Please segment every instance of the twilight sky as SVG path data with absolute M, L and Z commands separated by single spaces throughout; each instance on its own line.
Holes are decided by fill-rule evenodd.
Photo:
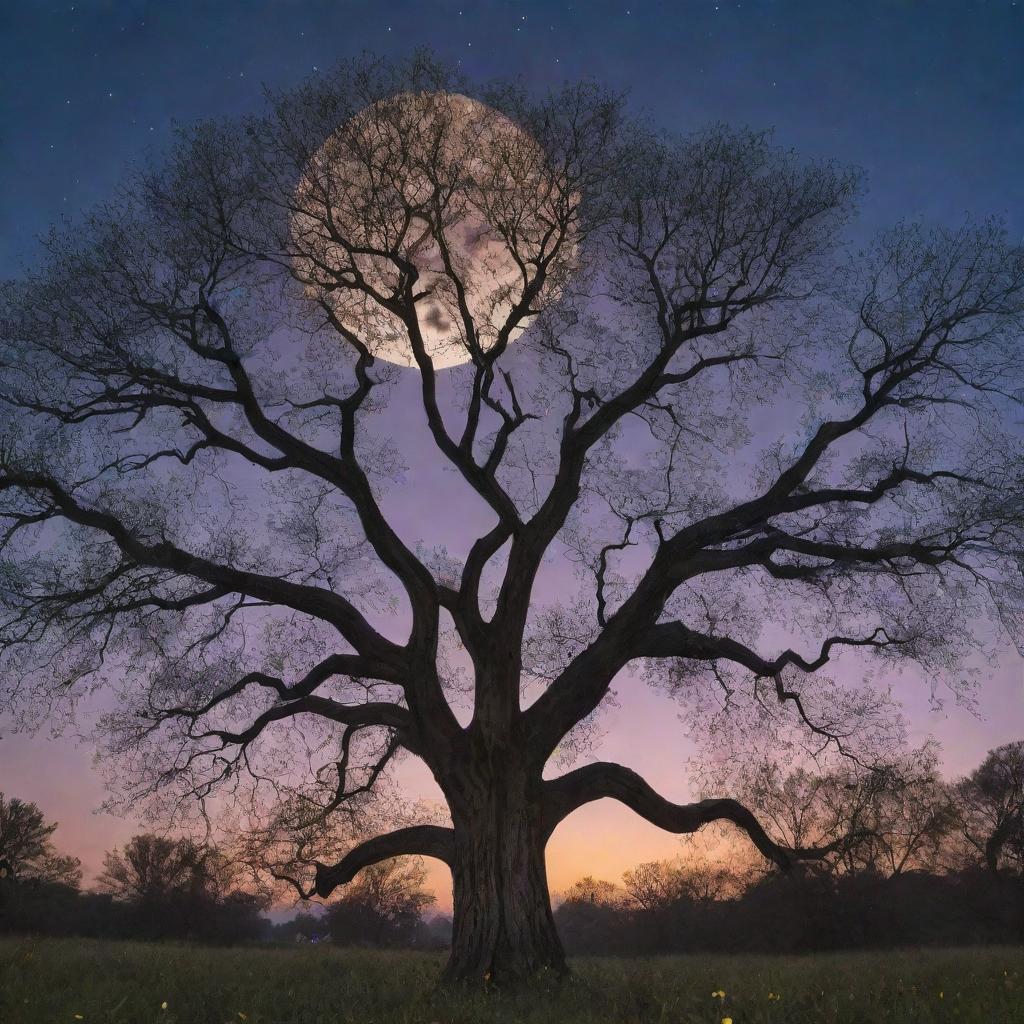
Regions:
M 26 0 L 0 5 L 0 279 L 13 276 L 36 254 L 36 238 L 51 223 L 105 198 L 131 160 L 167 142 L 174 123 L 256 110 L 263 85 L 286 87 L 340 59 L 365 51 L 399 56 L 423 45 L 459 62 L 475 78 L 520 76 L 531 87 L 591 76 L 629 94 L 631 105 L 665 128 L 685 131 L 716 120 L 775 129 L 777 141 L 810 156 L 832 157 L 864 167 L 870 185 L 852 234 L 859 239 L 903 216 L 957 221 L 965 211 L 1002 214 L 1017 237 L 1024 225 L 1024 0 L 842 3 L 692 0 L 558 3 L 455 0 L 377 3 L 307 0 L 148 3 L 132 0 L 62 4 Z M 133 835 L 138 822 L 92 814 L 103 793 L 88 750 L 71 739 L 14 736 L 0 729 L 0 791 L 34 800 L 60 822 L 59 846 L 82 857 L 89 873 L 99 866 L 103 851 Z M 1004 650 L 980 696 L 980 718 L 953 707 L 930 711 L 926 681 L 909 676 L 897 682 L 917 742 L 931 733 L 941 740 L 948 774 L 970 770 L 990 747 L 1024 735 L 1024 670 L 1018 654 Z M 622 810 L 602 801 L 562 825 L 549 848 L 552 888 L 560 889 L 584 872 L 614 879 L 636 862 L 678 853 L 678 842 Z M 628 763 L 672 799 L 688 795 L 684 764 L 689 748 L 670 703 L 640 688 L 609 718 L 600 756 Z M 419 773 L 409 770 L 410 785 L 433 797 Z M 441 508 L 443 483 L 423 498 Z

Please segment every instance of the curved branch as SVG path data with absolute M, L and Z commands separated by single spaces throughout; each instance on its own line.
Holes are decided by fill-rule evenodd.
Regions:
M 881 626 L 866 637 L 831 636 L 822 643 L 818 656 L 808 659 L 792 649 L 787 649 L 773 659 L 764 658 L 751 648 L 730 637 L 707 634 L 693 630 L 678 621 L 657 624 L 646 631 L 638 645 L 638 656 L 655 658 L 682 657 L 700 660 L 729 660 L 762 677 L 776 677 L 786 668 L 792 665 L 809 674 L 817 671 L 829 661 L 835 647 L 862 647 L 880 649 L 910 642 L 910 638 L 892 638 Z
M 736 800 L 725 798 L 704 800 L 689 804 L 674 804 L 658 794 L 641 776 L 624 766 L 609 762 L 597 762 L 575 770 L 544 784 L 544 822 L 548 835 L 567 815 L 586 804 L 606 797 L 619 801 L 656 826 L 672 833 L 690 834 L 715 821 L 728 821 L 744 831 L 761 854 L 784 871 L 791 869 L 796 861 L 823 859 L 851 840 L 847 835 L 825 846 L 806 848 L 787 848 L 773 841 L 752 812 Z
M 225 364 L 239 396 L 239 404 L 251 427 L 261 439 L 294 460 L 295 464 L 340 489 L 354 504 L 368 540 L 381 560 L 399 578 L 413 605 L 415 619 L 431 622 L 436 603 L 433 582 L 428 571 L 409 549 L 387 521 L 374 496 L 365 473 L 356 458 L 354 449 L 355 411 L 370 392 L 372 385 L 365 373 L 367 358 L 360 359 L 360 384 L 342 410 L 346 428 L 338 457 L 326 453 L 297 437 L 268 416 L 259 402 L 249 375 L 236 351 L 230 328 L 220 311 L 201 292 L 199 305 L 221 339 L 222 348 L 207 357 Z M 419 621 L 421 628 L 431 629 L 428 624 Z
M 432 857 L 451 865 L 454 859 L 454 831 L 450 828 L 431 825 L 420 825 L 400 829 L 368 840 L 353 849 L 334 865 L 327 865 L 317 862 L 315 884 L 312 894 L 327 898 L 337 887 L 348 883 L 363 869 L 384 860 L 400 856 L 416 855 Z
M 166 570 L 202 581 L 224 592 L 234 592 L 294 609 L 333 624 L 359 653 L 391 665 L 394 671 L 401 672 L 405 666 L 400 648 L 377 632 L 353 604 L 340 595 L 320 587 L 265 575 L 216 562 L 178 547 L 167 540 L 151 543 L 143 542 L 118 516 L 107 510 L 86 507 L 56 479 L 41 473 L 0 467 L 0 491 L 13 490 L 46 495 L 55 515 L 79 526 L 96 530 L 110 537 L 125 556 L 137 565 Z
M 196 739 L 217 738 L 225 745 L 247 746 L 261 734 L 272 723 L 305 714 L 317 716 L 346 726 L 362 728 L 376 726 L 392 729 L 406 748 L 412 751 L 417 750 L 414 740 L 414 722 L 407 709 L 389 702 L 371 702 L 349 705 L 327 698 L 311 695 L 285 703 L 275 704 L 261 714 L 246 728 L 239 732 L 222 729 L 209 729 L 192 735 Z
M 200 717 L 252 686 L 256 686 L 274 691 L 278 700 L 287 701 L 310 696 L 325 682 L 335 676 L 344 675 L 361 678 L 384 678 L 373 674 L 375 666 L 357 655 L 335 653 L 329 656 L 311 668 L 300 680 L 290 684 L 280 677 L 261 671 L 250 671 L 231 684 L 217 691 L 197 708 L 171 708 L 161 709 L 161 713 Z
M 699 633 L 676 621 L 654 625 L 645 635 L 639 647 L 640 656 L 657 658 L 682 657 L 705 661 L 727 660 L 746 668 L 757 677 L 772 678 L 779 703 L 792 703 L 804 725 L 813 733 L 824 738 L 826 744 L 834 743 L 841 754 L 860 764 L 859 759 L 845 746 L 843 735 L 811 717 L 799 691 L 787 688 L 783 680 L 783 672 L 790 665 L 807 674 L 815 673 L 828 663 L 835 647 L 857 647 L 878 650 L 913 643 L 914 636 L 892 637 L 881 626 L 865 637 L 831 636 L 822 643 L 818 655 L 810 660 L 789 648 L 772 660 L 764 658 L 751 648 L 732 638 Z

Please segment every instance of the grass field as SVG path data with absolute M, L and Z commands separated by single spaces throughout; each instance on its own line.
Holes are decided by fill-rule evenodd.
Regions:
M 681 1024 L 811 1024 L 870 1024 L 920 1022 L 1024 1024 L 1024 949 L 913 951 L 805 957 L 703 956 L 638 959 L 584 959 L 576 962 L 572 981 L 538 983 L 528 991 L 451 995 L 434 988 L 441 957 L 411 953 L 380 953 L 327 948 L 205 949 L 183 946 L 72 940 L 0 939 L 0 1023 L 5 1024 L 263 1024 L 432 1024 L 437 1024 L 657 1022 Z

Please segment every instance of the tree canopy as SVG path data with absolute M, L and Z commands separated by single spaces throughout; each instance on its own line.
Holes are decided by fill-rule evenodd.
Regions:
M 24 882 L 56 883 L 76 889 L 81 879 L 80 861 L 76 858 L 58 853 L 52 839 L 59 823 L 47 822 L 40 808 L 34 803 L 24 801 L 16 797 L 7 797 L 0 791 L 0 876 Z
M 886 669 L 908 659 L 955 686 L 957 661 L 980 645 L 972 623 L 985 616 L 1015 636 L 1020 622 L 1023 460 L 1015 419 L 1021 398 L 1024 251 L 991 219 L 945 228 L 902 222 L 862 252 L 845 252 L 841 236 L 860 189 L 859 172 L 785 151 L 766 133 L 715 126 L 678 139 L 633 121 L 620 98 L 588 83 L 537 97 L 510 85 L 479 89 L 422 54 L 406 62 L 352 64 L 271 99 L 266 115 L 187 128 L 165 160 L 134 175 L 111 202 L 49 241 L 43 264 L 4 286 L 0 306 L 1 653 L 7 697 L 27 716 L 78 685 L 107 681 L 118 694 L 105 731 L 136 796 L 169 800 L 249 792 L 270 861 L 302 894 L 326 896 L 368 866 L 397 855 L 431 855 L 451 864 L 456 889 L 452 977 L 514 976 L 564 964 L 548 901 L 543 849 L 553 828 L 580 806 L 609 797 L 675 833 L 728 820 L 779 866 L 829 851 L 788 846 L 732 795 L 672 804 L 627 766 L 597 761 L 551 778 L 552 766 L 578 749 L 618 679 L 625 700 L 644 676 L 678 697 L 705 726 L 727 719 L 739 756 L 769 738 L 879 766 L 899 736 L 890 696 L 863 671 L 827 674 L 835 662 Z M 412 820 L 350 849 L 352 836 L 377 819 L 373 794 L 402 752 L 423 759 L 445 795 L 451 821 Z M 429 462 L 450 470 L 446 520 L 458 523 L 458 545 L 436 542 L 437 517 L 402 514 L 403 479 Z

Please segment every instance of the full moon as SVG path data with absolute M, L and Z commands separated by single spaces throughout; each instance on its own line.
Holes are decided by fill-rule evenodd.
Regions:
M 469 362 L 473 343 L 485 351 L 495 346 L 541 261 L 547 261 L 545 284 L 529 303 L 529 314 L 508 333 L 509 342 L 520 336 L 532 316 L 556 295 L 577 247 L 571 229 L 577 196 L 560 187 L 543 149 L 531 135 L 495 109 L 458 93 L 401 93 L 371 105 L 341 126 L 310 159 L 297 188 L 291 222 L 294 269 L 307 295 L 326 305 L 341 331 L 364 344 L 377 357 L 404 366 L 417 366 L 410 335 L 416 328 L 435 369 Z M 397 307 L 410 278 L 409 267 L 415 267 L 415 327 L 404 322 Z

